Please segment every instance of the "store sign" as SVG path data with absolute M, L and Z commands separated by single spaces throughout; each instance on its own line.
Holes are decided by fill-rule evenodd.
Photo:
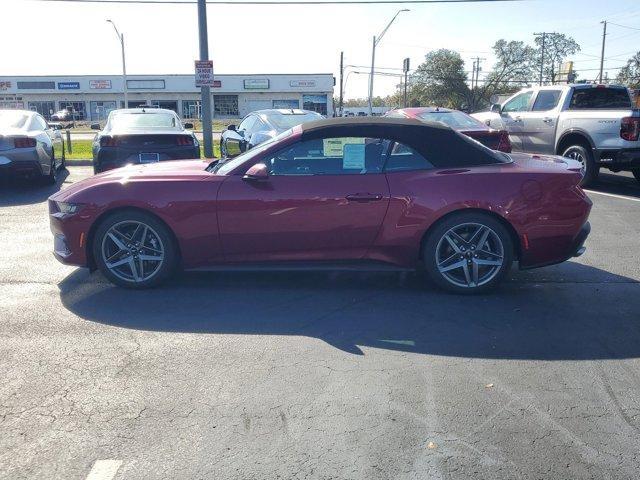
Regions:
M 315 80 L 291 80 L 289 83 L 291 87 L 304 88 L 311 88 L 316 86 L 316 84 Z
M 196 87 L 213 87 L 215 83 L 213 69 L 213 63 L 210 59 L 205 61 L 195 61 L 195 83 Z
M 75 90 L 80 89 L 80 83 L 78 82 L 58 82 L 57 85 L 58 90 Z
M 7 90 L 11 88 L 12 86 L 12 82 L 10 81 L 0 81 L 0 90 Z
M 221 88 L 222 86 L 222 82 L 219 80 L 214 80 L 212 86 L 215 88 Z
M 111 89 L 112 87 L 111 80 L 91 80 L 90 83 L 90 88 L 93 89 Z
M 249 90 L 264 90 L 269 89 L 270 86 L 269 79 L 244 79 L 244 89 Z

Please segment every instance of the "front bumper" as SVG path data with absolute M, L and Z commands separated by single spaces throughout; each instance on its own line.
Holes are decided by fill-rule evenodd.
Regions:
M 67 265 L 80 266 L 88 266 L 87 249 L 88 235 L 90 224 L 91 215 L 83 211 L 77 214 L 69 215 L 63 214 L 58 211 L 53 200 L 49 200 L 49 209 L 50 229 L 53 235 L 54 243 L 53 253 L 56 259 L 62 263 Z
M 598 153 L 598 163 L 602 166 L 616 171 L 640 169 L 640 148 L 633 148 L 629 149 L 603 150 Z

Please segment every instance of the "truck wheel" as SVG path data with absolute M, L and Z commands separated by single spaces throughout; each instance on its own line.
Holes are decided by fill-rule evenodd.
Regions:
M 640 181 L 640 169 L 633 169 L 632 172 L 635 178 L 639 183 Z
M 583 178 L 580 184 L 582 186 L 586 186 L 596 180 L 598 175 L 598 168 L 595 163 L 592 152 L 584 146 L 579 144 L 570 146 L 562 153 L 562 156 L 579 161 L 582 165 Z

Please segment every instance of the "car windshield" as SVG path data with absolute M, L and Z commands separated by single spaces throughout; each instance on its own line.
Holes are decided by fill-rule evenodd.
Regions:
M 417 115 L 422 120 L 423 120 L 441 123 L 455 129 L 460 129 L 479 128 L 486 129 L 485 125 L 481 122 L 461 112 L 456 111 L 442 112 L 432 111 L 434 112 L 424 112 Z
M 109 122 L 112 129 L 155 129 L 176 128 L 179 124 L 176 117 L 174 115 L 167 113 L 119 113 L 112 116 Z
M 23 128 L 29 116 L 20 112 L 2 111 L 4 112 L 0 112 L 0 128 Z
M 275 126 L 279 130 L 287 130 L 301 124 L 312 121 L 320 120 L 322 116 L 316 113 L 310 112 L 309 113 L 299 114 L 292 113 L 292 114 L 275 113 L 267 115 L 269 122 Z
M 227 160 L 222 159 L 214 164 L 207 167 L 207 171 L 221 175 L 226 175 L 243 163 L 251 159 L 260 154 L 269 148 L 275 143 L 291 135 L 293 130 L 289 129 L 271 139 L 266 141 L 258 146 L 251 149 L 231 159 Z

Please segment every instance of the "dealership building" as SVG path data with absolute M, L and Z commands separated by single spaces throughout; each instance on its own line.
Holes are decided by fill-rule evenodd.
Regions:
M 329 117 L 333 115 L 333 90 L 335 82 L 332 74 L 253 74 L 249 75 L 216 75 L 211 92 L 213 118 L 240 118 L 252 111 L 269 108 L 301 108 L 318 112 Z M 106 76 L 92 75 L 88 76 L 0 76 L 0 109 L 26 109 L 40 112 L 47 120 L 54 112 L 70 107 L 79 120 L 103 121 L 111 110 L 124 107 L 123 77 L 118 75 Z M 128 106 L 152 105 L 176 111 L 183 118 L 199 118 L 201 112 L 200 89 L 196 87 L 194 75 L 127 75 Z

